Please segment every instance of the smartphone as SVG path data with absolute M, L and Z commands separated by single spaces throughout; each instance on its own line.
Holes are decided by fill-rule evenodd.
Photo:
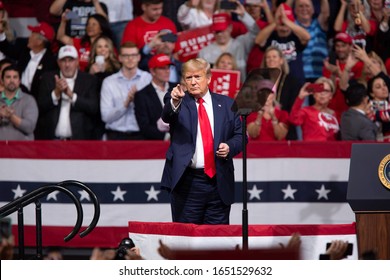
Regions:
M 177 35 L 173 33 L 169 33 L 161 35 L 161 37 L 160 37 L 163 43 L 164 42 L 171 42 L 173 43 L 177 41 Z
M 2 238 L 9 238 L 11 235 L 12 227 L 10 218 L 3 218 L 1 219 L 0 220 L 0 240 L 1 242 Z
M 105 59 L 104 56 L 101 55 L 97 55 L 95 58 L 95 62 L 100 65 L 103 65 L 105 63 Z
M 75 12 L 74 11 L 70 11 L 66 13 L 66 19 L 69 20 L 75 20 L 80 19 L 79 15 Z
M 228 1 L 221 1 L 220 4 L 220 9 L 225 10 L 235 10 L 237 7 L 237 3 Z
M 324 91 L 324 84 L 320 83 L 322 84 L 310 83 L 312 84 L 309 84 L 306 88 L 307 91 L 311 93 L 315 93 Z
M 365 49 L 365 48 L 362 42 L 358 41 L 357 41 L 353 43 L 355 44 L 354 45 L 361 47 L 359 48 Z
M 388 108 L 388 102 L 386 101 L 378 101 L 374 100 L 372 101 L 371 102 L 372 108 L 374 112 L 387 110 Z
M 330 51 L 329 54 L 328 60 L 330 64 L 335 65 L 336 65 L 336 58 L 337 60 L 336 53 L 334 51 Z
M 348 243 L 347 248 L 345 252 L 344 257 L 346 257 L 350 255 L 352 255 L 353 251 L 353 245 L 352 243 Z M 331 245 L 331 243 L 327 243 L 326 246 L 326 250 L 328 250 L 328 249 Z

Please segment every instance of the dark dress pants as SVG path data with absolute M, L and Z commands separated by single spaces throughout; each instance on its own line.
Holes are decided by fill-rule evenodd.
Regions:
M 229 218 L 231 206 L 224 204 L 220 198 L 217 188 L 215 177 L 211 179 L 205 174 L 203 169 L 195 169 L 187 168 L 182 178 L 171 194 L 171 207 L 173 222 L 201 224 L 229 224 Z

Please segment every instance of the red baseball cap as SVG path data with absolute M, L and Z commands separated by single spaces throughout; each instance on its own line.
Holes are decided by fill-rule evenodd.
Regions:
M 295 20 L 294 14 L 292 8 L 287 4 L 283 3 L 281 4 L 284 10 L 286 16 L 290 21 L 294 22 Z
M 213 22 L 211 27 L 212 29 L 212 31 L 223 31 L 227 29 L 231 23 L 231 18 L 229 14 L 225 13 L 218 13 L 213 15 Z
M 33 26 L 29 25 L 28 28 L 31 32 L 38 33 L 45 37 L 48 41 L 52 41 L 54 40 L 55 32 L 53 28 L 48 23 L 44 22 L 40 22 L 37 26 Z
M 163 67 L 170 65 L 173 65 L 172 61 L 170 59 L 167 55 L 163 54 L 159 54 L 155 55 L 149 60 L 148 65 L 149 69 Z
M 340 41 L 351 45 L 353 41 L 351 36 L 348 34 L 344 32 L 339 32 L 339 34 L 338 32 L 334 38 L 335 43 L 336 41 Z

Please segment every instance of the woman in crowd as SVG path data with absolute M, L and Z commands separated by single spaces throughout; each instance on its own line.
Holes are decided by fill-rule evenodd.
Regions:
M 215 63 L 213 68 L 217 69 L 228 70 L 238 70 L 238 69 L 235 57 L 230 53 L 228 52 L 224 52 L 226 53 L 222 53 L 217 59 Z
M 117 58 L 117 55 L 114 46 L 113 41 L 108 37 L 103 35 L 98 37 L 92 45 L 88 65 L 86 69 L 91 74 L 95 74 L 99 78 L 100 82 L 106 77 L 116 72 L 120 69 L 120 64 Z
M 274 98 L 278 105 L 279 103 L 282 110 L 290 112 L 291 108 L 294 103 L 295 99 L 299 92 L 300 88 L 300 84 L 292 77 L 290 73 L 288 64 L 281 50 L 275 46 L 271 46 L 266 49 L 264 55 L 263 60 L 261 64 L 261 68 L 275 68 L 280 69 L 281 73 L 275 84 L 275 88 L 274 90 L 275 96 Z M 295 127 L 289 125 L 289 131 L 286 140 L 297 140 L 297 135 Z
M 319 86 L 314 86 L 309 83 L 305 83 L 301 89 L 298 96 L 295 101 L 291 111 L 289 120 L 293 125 L 301 126 L 303 139 L 305 141 L 332 141 L 338 139 L 339 130 L 340 130 L 338 121 L 335 115 L 335 112 L 328 107 L 329 103 L 332 98 L 335 91 L 334 83 L 330 79 L 323 77 L 316 80 L 315 85 L 321 85 Z M 302 108 L 303 100 L 312 93 L 314 99 L 314 103 L 313 105 Z
M 92 45 L 89 60 L 88 66 L 86 67 L 86 71 L 94 75 L 98 78 L 98 82 L 97 91 L 99 95 L 99 101 L 100 99 L 100 91 L 103 80 L 110 75 L 116 73 L 120 68 L 120 64 L 117 58 L 113 42 L 111 39 L 103 35 L 97 38 Z M 96 127 L 95 133 L 96 131 L 95 139 L 102 139 L 105 129 L 104 127 L 105 125 L 101 118 L 100 108 L 95 117 Z
M 184 30 L 188 30 L 210 25 L 212 24 L 212 18 L 213 14 L 218 8 L 218 2 L 220 1 L 214 0 L 188 0 L 179 7 L 177 16 L 179 22 Z
M 14 33 L 10 26 L 8 12 L 5 10 L 3 5 L 1 1 L 0 3 L 0 33 L 4 33 L 5 37 L 8 42 L 12 42 L 15 38 L 14 37 Z M 1 51 L 0 53 L 0 60 L 4 58 L 5 58 L 5 56 Z
M 77 50 L 79 54 L 79 62 L 81 71 L 85 71 L 87 66 L 88 66 L 91 48 L 91 47 L 94 42 L 99 36 L 103 35 L 113 40 L 111 29 L 110 29 L 108 20 L 102 15 L 98 14 L 93 14 L 89 16 L 86 25 L 86 30 L 85 35 L 81 38 L 73 38 L 65 34 L 66 23 L 68 19 L 67 18 L 67 14 L 70 10 L 66 10 L 62 15 L 61 22 L 57 32 L 57 39 L 61 42 L 66 45 L 73 45 Z
M 263 108 L 258 112 L 252 113 L 248 116 L 247 125 L 247 129 L 249 138 L 253 140 L 270 141 L 281 140 L 285 140 L 286 136 L 287 136 L 289 124 L 288 119 L 288 115 L 287 111 L 282 110 L 275 100 L 275 94 L 271 93 L 268 97 L 266 102 Z
M 378 141 L 390 142 L 390 120 L 389 93 L 389 88 L 385 80 L 380 76 L 376 76 L 368 81 L 367 86 L 367 91 L 369 95 L 370 99 L 372 112 L 371 119 L 373 119 L 376 123 L 379 128 L 379 133 L 377 137 Z

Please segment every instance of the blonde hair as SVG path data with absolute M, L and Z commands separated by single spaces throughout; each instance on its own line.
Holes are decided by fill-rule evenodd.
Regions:
M 325 77 L 322 77 L 318 78 L 315 82 L 315 84 L 321 84 L 326 83 L 330 86 L 332 94 L 336 93 L 335 92 L 335 87 L 334 82 L 330 79 Z
M 104 40 L 108 43 L 109 49 L 109 55 L 107 59 L 106 58 L 107 65 L 107 69 L 106 67 L 105 71 L 110 72 L 114 72 L 120 69 L 120 64 L 117 58 L 112 40 L 109 37 L 105 36 L 99 36 L 94 42 L 91 47 L 91 51 L 88 65 L 90 66 L 95 63 L 96 56 L 96 52 L 98 41 L 103 40 Z
M 233 68 L 233 70 L 238 70 L 238 68 L 237 63 L 235 58 L 232 54 L 228 52 L 225 52 L 221 54 L 217 59 L 214 64 L 214 69 L 219 64 L 221 59 L 226 56 L 230 58 L 232 62 Z
M 283 64 L 281 68 L 282 74 L 286 75 L 289 74 L 289 66 L 285 57 L 283 53 L 278 47 L 274 46 L 269 46 L 265 51 L 263 57 L 260 68 L 267 68 L 266 61 L 266 57 L 267 53 L 271 51 L 275 51 L 278 53 L 279 57 L 283 59 Z
M 211 75 L 211 66 L 209 62 L 202 58 L 195 58 L 189 60 L 182 65 L 182 78 L 184 78 L 186 73 L 190 71 L 196 71 L 205 70 L 206 76 L 210 77 Z

